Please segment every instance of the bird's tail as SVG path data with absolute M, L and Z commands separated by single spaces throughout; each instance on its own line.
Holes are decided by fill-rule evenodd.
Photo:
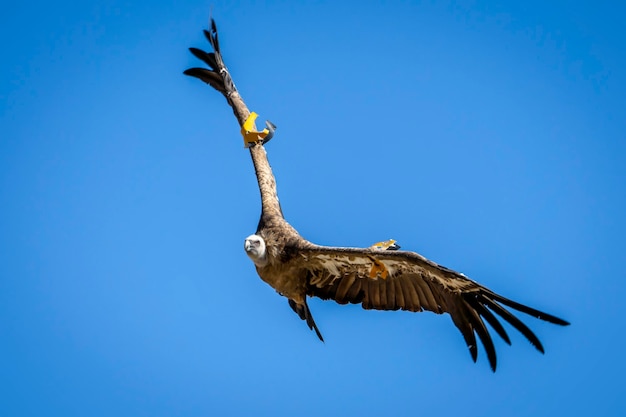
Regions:
M 301 319 L 306 321 L 307 324 L 310 329 L 315 331 L 319 339 L 323 342 L 325 342 L 312 316 L 309 308 L 306 302 L 306 297 L 304 303 L 300 304 L 288 298 L 289 305 L 293 310 Z
M 223 61 L 220 50 L 217 28 L 214 19 L 211 19 L 211 26 L 210 31 L 203 30 L 205 36 L 213 48 L 213 52 L 208 53 L 202 50 L 195 48 L 189 48 L 190 52 L 196 57 L 208 65 L 211 69 L 197 67 L 186 69 L 183 74 L 197 78 L 210 85 L 225 96 L 229 101 L 231 95 L 237 91 L 230 75 Z

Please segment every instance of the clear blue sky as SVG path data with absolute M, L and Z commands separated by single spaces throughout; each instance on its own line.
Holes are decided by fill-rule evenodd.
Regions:
M 268 149 L 285 215 L 305 238 L 324 245 L 365 246 L 393 236 L 404 247 L 460 271 L 508 297 L 570 320 L 573 326 L 562 328 L 524 317 L 545 344 L 546 355 L 539 354 L 513 329 L 511 348 L 498 340 L 499 370 L 493 375 L 482 351 L 475 365 L 449 316 L 369 311 L 313 299 L 309 304 L 327 342 L 322 345 L 275 292 L 259 279 L 243 250 L 243 239 L 255 230 L 261 208 L 253 170 L 233 116 L 224 99 L 206 85 L 182 75 L 183 69 L 201 64 L 186 50 L 190 46 L 208 48 L 200 30 L 207 25 L 211 2 L 34 2 L 6 4 L 0 17 L 0 331 L 0 416 L 348 416 L 413 415 L 462 416 L 605 416 L 626 414 L 624 295 L 626 116 L 624 5 L 593 1 L 342 2 L 213 2 L 212 10 L 219 27 L 225 59 L 248 106 L 279 127 Z

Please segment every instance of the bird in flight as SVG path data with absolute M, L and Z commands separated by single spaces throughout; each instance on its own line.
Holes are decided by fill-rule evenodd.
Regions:
M 198 67 L 187 69 L 184 74 L 200 79 L 224 95 L 239 123 L 245 146 L 251 155 L 261 196 L 261 215 L 256 232 L 245 239 L 244 246 L 245 252 L 252 261 L 260 278 L 285 297 L 293 310 L 323 342 L 322 335 L 307 304 L 307 297 L 318 297 L 325 300 L 333 300 L 340 304 L 361 304 L 364 309 L 389 310 L 404 310 L 414 312 L 429 311 L 439 314 L 448 313 L 462 335 L 474 362 L 478 356 L 477 337 L 482 343 L 492 370 L 496 371 L 497 361 L 495 347 L 487 324 L 508 344 L 512 343 L 501 321 L 502 319 L 525 336 L 536 349 L 543 353 L 544 349 L 538 337 L 510 310 L 514 310 L 557 325 L 570 325 L 567 321 L 504 297 L 460 273 L 442 266 L 415 252 L 401 250 L 394 240 L 377 243 L 367 248 L 319 246 L 306 240 L 285 220 L 278 198 L 275 178 L 272 172 L 264 145 L 272 138 L 276 127 L 268 121 L 264 130 L 258 132 L 255 125 L 256 113 L 250 112 L 238 91 L 223 61 L 215 22 L 212 18 L 210 30 L 203 31 L 213 50 L 209 52 L 190 47 L 190 52 L 205 63 L 209 68 Z

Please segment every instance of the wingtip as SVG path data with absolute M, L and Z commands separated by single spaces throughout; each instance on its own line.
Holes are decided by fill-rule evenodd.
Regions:
M 483 293 L 483 294 L 492 299 L 508 306 L 514 309 L 534 317 L 541 320 L 554 324 L 564 326 L 570 325 L 570 323 L 565 320 L 548 313 L 535 309 L 502 296 L 491 291 Z
M 477 345 L 473 344 L 474 345 L 468 345 L 468 348 L 472 359 L 475 364 L 477 361 L 478 356 L 478 352 Z
M 553 316 L 553 319 L 555 320 L 550 321 L 551 323 L 563 326 L 567 326 L 571 325 L 571 323 L 565 320 Z

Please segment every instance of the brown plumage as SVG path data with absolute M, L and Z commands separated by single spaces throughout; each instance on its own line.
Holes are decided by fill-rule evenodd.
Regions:
M 360 303 L 364 309 L 421 311 L 426 310 L 439 314 L 448 313 L 465 340 L 473 360 L 477 359 L 477 335 L 485 349 L 491 368 L 496 370 L 496 351 L 485 321 L 508 344 L 512 343 L 499 319 L 503 319 L 526 337 L 540 352 L 544 351 L 541 343 L 534 333 L 506 307 L 558 325 L 569 325 L 567 321 L 503 297 L 461 274 L 437 264 L 414 252 L 397 250 L 380 250 L 373 248 L 349 248 L 320 246 L 303 239 L 293 227 L 286 222 L 279 204 L 275 181 L 264 147 L 260 141 L 249 148 L 260 189 L 262 210 L 256 233 L 245 240 L 245 250 L 254 263 L 260 277 L 288 300 L 290 306 L 323 341 L 322 336 L 312 316 L 306 301 L 308 296 L 334 300 L 340 304 Z M 212 20 L 211 32 L 204 31 L 215 52 L 209 53 L 190 47 L 191 52 L 206 63 L 211 69 L 195 68 L 185 71 L 185 74 L 198 78 L 212 86 L 226 97 L 241 126 L 251 114 L 238 92 L 222 60 L 215 24 Z

